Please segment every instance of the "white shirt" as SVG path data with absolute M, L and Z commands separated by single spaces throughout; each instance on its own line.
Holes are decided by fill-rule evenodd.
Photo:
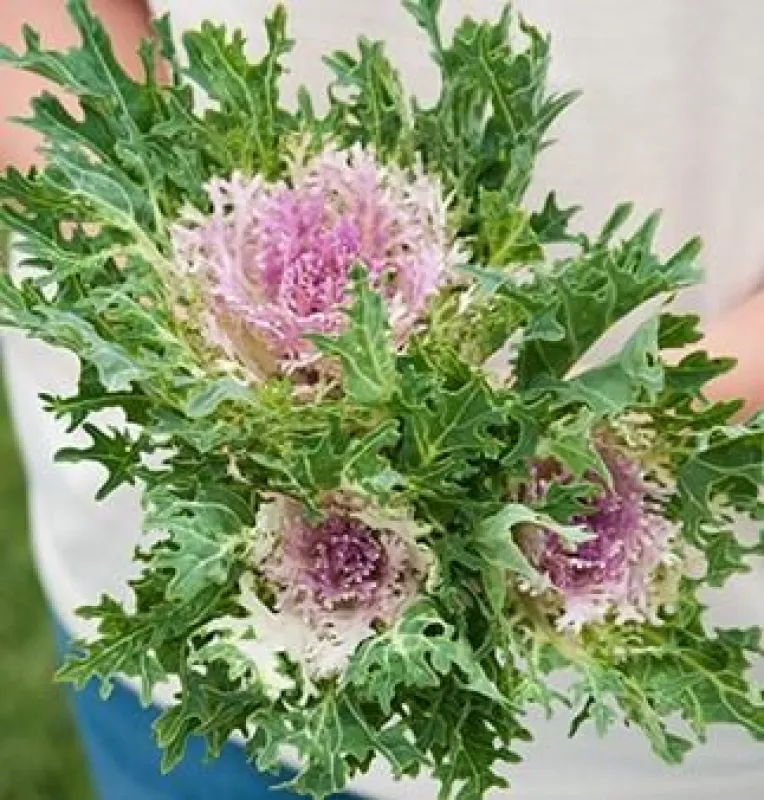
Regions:
M 585 206 L 578 223 L 594 230 L 618 201 L 633 200 L 641 210 L 666 209 L 660 243 L 667 250 L 700 231 L 705 238 L 708 282 L 687 301 L 705 315 L 719 311 L 751 292 L 764 272 L 764 8 L 762 0 L 641 0 L 636 3 L 612 0 L 526 0 L 519 5 L 529 18 L 553 34 L 552 84 L 557 88 L 582 88 L 585 94 L 553 129 L 558 143 L 542 157 L 533 192 L 535 198 L 554 188 L 562 201 Z M 52 454 L 65 440 L 60 426 L 39 411 L 36 394 L 66 392 L 75 386 L 73 360 L 14 335 L 7 343 L 6 362 L 11 398 L 27 469 L 34 545 L 43 583 L 56 612 L 76 632 L 84 629 L 72 610 L 104 593 L 122 596 L 139 530 L 138 502 L 134 493 L 125 489 L 100 506 L 92 499 L 101 477 L 96 467 L 52 464 Z M 572 742 L 566 738 L 567 720 L 543 721 L 533 720 L 537 741 L 523 750 L 527 762 L 511 769 L 515 787 L 507 796 L 519 800 L 710 800 L 725 792 L 741 800 L 756 800 L 764 790 L 764 748 L 739 730 L 719 729 L 678 768 L 663 765 L 651 753 L 641 733 L 618 729 L 600 742 L 587 727 Z M 304 83 L 318 92 L 326 77 L 319 56 L 335 48 L 351 48 L 358 33 L 385 40 L 412 90 L 431 98 L 436 76 L 420 33 L 394 0 L 290 0 L 291 30 L 297 41 L 288 88 Z M 260 0 L 155 0 L 156 12 L 171 11 L 178 30 L 208 18 L 244 28 L 256 53 L 264 45 L 260 21 L 271 4 Z M 764 626 L 764 570 L 759 569 L 710 598 L 715 623 Z M 380 766 L 353 787 L 381 800 L 435 798 L 436 790 L 425 781 L 393 783 Z M 463 15 L 496 16 L 499 0 L 444 0 L 444 15 L 449 28 Z

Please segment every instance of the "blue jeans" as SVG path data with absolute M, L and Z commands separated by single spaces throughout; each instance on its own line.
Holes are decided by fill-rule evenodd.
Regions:
M 261 800 L 285 800 L 298 797 L 294 793 L 270 788 L 290 777 L 286 774 L 277 777 L 261 775 L 247 762 L 242 748 L 232 743 L 224 747 L 220 758 L 208 764 L 203 763 L 204 744 L 197 736 L 189 740 L 184 760 L 169 774 L 163 776 L 160 771 L 160 752 L 152 737 L 152 725 L 161 712 L 153 707 L 143 709 L 132 691 L 116 681 L 111 697 L 106 702 L 99 698 L 97 682 L 91 681 L 84 690 L 71 693 L 72 704 L 98 800 Z M 59 651 L 64 652 L 68 646 L 69 636 L 64 629 L 57 625 L 56 634 Z M 344 800 L 352 800 L 352 795 L 343 795 Z

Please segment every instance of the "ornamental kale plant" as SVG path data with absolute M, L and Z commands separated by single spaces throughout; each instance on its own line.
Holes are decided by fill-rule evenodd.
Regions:
M 641 727 L 656 755 L 674 764 L 717 723 L 735 724 L 764 741 L 763 689 L 748 682 L 748 667 L 763 652 L 760 629 L 713 629 L 698 594 L 748 569 L 764 548 L 735 537 L 737 520 L 760 518 L 759 487 L 764 481 L 764 418 L 732 422 L 740 403 L 710 403 L 703 386 L 733 365 L 692 348 L 701 339 L 697 318 L 668 310 L 673 294 L 699 279 L 697 240 L 665 259 L 653 250 L 657 217 L 630 226 L 631 207 L 618 207 L 595 235 L 573 227 L 574 211 L 551 196 L 536 210 L 523 204 L 536 156 L 547 143 L 549 127 L 575 96 L 548 91 L 549 40 L 508 10 L 495 22 L 463 21 L 448 41 L 438 27 L 439 0 L 405 0 L 441 74 L 440 94 L 431 106 L 410 97 L 381 43 L 360 39 L 357 52 L 327 55 L 334 78 L 321 104 L 302 91 L 293 107 L 282 103 L 278 88 L 292 44 L 281 7 L 266 21 L 268 49 L 258 63 L 248 61 L 242 36 L 209 23 L 185 35 L 178 53 L 166 18 L 140 50 L 145 74 L 135 81 L 117 64 L 106 32 L 82 0 L 68 2 L 82 42 L 68 51 L 48 51 L 34 31 L 25 30 L 25 52 L 0 49 L 0 60 L 51 79 L 80 102 L 74 116 L 50 93 L 37 97 L 27 124 L 45 136 L 46 166 L 23 175 L 11 168 L 0 181 L 0 219 L 17 233 L 26 260 L 23 277 L 1 276 L 0 323 L 77 354 L 81 367 L 77 396 L 43 398 L 49 411 L 91 436 L 90 446 L 61 450 L 61 462 L 95 461 L 107 472 L 99 500 L 126 483 L 141 487 L 146 538 L 130 605 L 107 598 L 81 613 L 99 623 L 98 637 L 78 645 L 59 675 L 77 685 L 124 676 L 140 681 L 145 702 L 159 684 L 174 681 L 177 700 L 155 727 L 168 770 L 182 758 L 188 736 L 203 736 L 212 757 L 236 733 L 259 769 L 278 770 L 283 747 L 298 751 L 301 766 L 291 788 L 325 799 L 381 757 L 398 777 L 432 771 L 445 798 L 475 799 L 507 783 L 500 766 L 518 760 L 517 747 L 533 737 L 524 720 L 531 706 L 569 716 L 573 734 L 581 725 Z M 620 320 L 656 298 L 632 336 L 613 357 L 583 369 L 581 359 Z M 122 426 L 100 427 L 92 416 L 105 408 L 122 411 Z M 556 672 L 573 676 L 562 692 Z

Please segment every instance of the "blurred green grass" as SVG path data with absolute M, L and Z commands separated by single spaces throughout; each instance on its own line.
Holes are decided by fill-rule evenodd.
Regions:
M 55 662 L 48 613 L 32 565 L 28 534 L 24 480 L 2 385 L 0 381 L 0 800 L 87 800 L 92 797 L 82 763 L 81 753 L 68 710 L 63 688 L 52 683 Z M 4 247 L 0 230 L 0 270 L 3 266 Z

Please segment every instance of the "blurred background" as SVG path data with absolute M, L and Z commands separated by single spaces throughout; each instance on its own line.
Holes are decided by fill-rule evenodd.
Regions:
M 79 744 L 69 717 L 65 689 L 53 683 L 55 655 L 50 634 L 47 610 L 32 567 L 27 529 L 25 488 L 0 376 L 0 800 L 90 800 L 91 795 L 83 767 Z M 0 229 L 0 270 L 7 266 L 7 238 Z

